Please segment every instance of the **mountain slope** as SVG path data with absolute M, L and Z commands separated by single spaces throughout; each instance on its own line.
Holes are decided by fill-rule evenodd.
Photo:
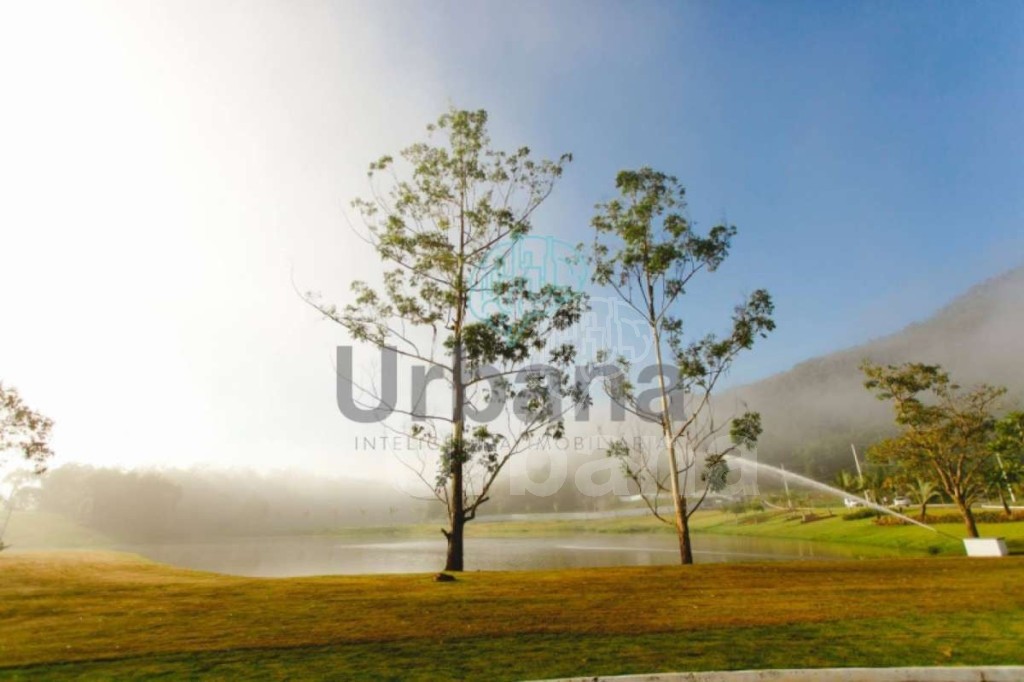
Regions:
M 853 465 L 849 448 L 851 441 L 863 447 L 892 429 L 889 408 L 866 391 L 859 366 L 863 360 L 884 363 L 915 361 L 940 364 L 950 371 L 955 381 L 964 385 L 985 382 L 1009 387 L 1008 401 L 1021 403 L 1024 389 L 1024 266 L 975 286 L 923 322 L 912 324 L 898 333 L 858 346 L 802 362 L 788 371 L 731 391 L 725 399 L 745 402 L 762 413 L 765 432 L 758 455 L 765 461 L 786 463 L 818 477 L 830 476 L 839 468 Z

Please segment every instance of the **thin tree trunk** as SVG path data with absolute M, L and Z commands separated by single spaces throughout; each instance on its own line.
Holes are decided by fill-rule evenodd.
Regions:
M 464 528 L 466 521 L 464 489 L 464 412 L 465 386 L 463 380 L 462 364 L 463 360 L 462 332 L 467 299 L 465 290 L 464 260 L 466 239 L 465 222 L 465 189 L 461 196 L 459 249 L 458 254 L 460 261 L 456 285 L 457 307 L 454 324 L 452 366 L 453 400 L 452 411 L 453 433 L 451 468 L 452 477 L 449 516 L 450 528 L 445 534 L 448 543 L 445 570 L 461 572 L 464 568 Z
M 684 495 L 679 501 L 678 508 L 682 510 L 682 514 L 677 514 L 677 533 L 680 550 L 681 563 L 685 565 L 694 563 L 692 549 L 688 519 L 686 512 L 687 503 Z
M 921 503 L 920 520 L 924 523 L 927 515 L 927 502 Z
M 957 498 L 956 501 L 958 508 L 962 515 L 969 538 L 978 538 L 979 534 L 974 516 L 969 504 L 968 504 L 961 498 Z
M 464 530 L 465 522 L 464 518 L 453 517 L 451 524 L 451 529 L 445 533 L 447 541 L 447 549 L 445 571 L 464 571 Z
M 1007 499 L 1001 486 L 997 486 L 998 495 L 1002 506 L 1005 513 L 1008 517 L 1012 515 L 1012 510 L 1011 510 Z
M 461 572 L 464 568 L 464 528 L 466 520 L 463 473 L 463 417 L 461 380 L 455 379 L 456 390 L 455 421 L 453 431 L 453 447 L 451 455 L 452 478 L 450 500 L 449 529 L 445 534 L 447 541 L 447 549 L 445 570 Z M 459 367 L 461 363 L 457 360 L 454 366 Z
M 454 571 L 462 571 L 464 567 L 464 528 L 466 521 L 466 515 L 464 491 L 464 456 L 465 448 L 463 440 L 464 432 L 464 387 L 462 381 L 461 341 L 456 341 L 454 350 L 453 371 L 454 398 L 453 413 L 453 440 L 451 458 L 452 481 L 451 485 L 449 518 L 450 528 L 445 534 L 448 543 L 445 570 Z
M 689 529 L 687 515 L 685 496 L 679 485 L 679 469 L 676 454 L 675 442 L 670 411 L 670 401 L 665 383 L 660 345 L 660 337 L 655 328 L 654 336 L 662 409 L 662 426 L 667 458 L 669 463 L 671 479 L 671 491 L 674 507 L 674 518 L 680 550 L 680 560 L 683 565 L 694 563 L 690 546 Z

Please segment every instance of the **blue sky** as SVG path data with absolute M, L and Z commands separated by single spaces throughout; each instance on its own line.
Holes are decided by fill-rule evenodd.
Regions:
M 691 218 L 706 226 L 726 218 L 740 229 L 730 262 L 688 301 L 701 328 L 719 328 L 733 301 L 757 286 L 769 287 L 777 302 L 779 328 L 770 341 L 742 361 L 732 379 L 737 382 L 782 370 L 805 358 L 867 340 L 924 317 L 970 285 L 1024 261 L 1024 7 L 1018 3 L 758 2 L 622 3 L 486 4 L 466 16 L 462 4 L 398 21 L 397 32 L 422 21 L 422 43 L 442 50 L 445 82 L 454 104 L 490 109 L 497 126 L 511 118 L 547 151 L 571 150 L 577 159 L 537 228 L 575 241 L 589 237 L 584 219 L 592 203 L 609 195 L 617 169 L 648 165 L 676 174 L 688 188 Z M 527 25 L 530 17 L 548 24 L 546 29 L 497 30 Z
M 245 3 L 40 0 L 0 4 L 0 76 L 5 98 L 0 114 L 0 256 L 0 380 L 19 388 L 28 403 L 54 418 L 58 460 L 123 465 L 295 466 L 317 471 L 392 476 L 394 465 L 351 457 L 354 430 L 336 410 L 332 358 L 346 336 L 302 305 L 295 288 L 319 290 L 343 305 L 351 280 L 380 277 L 379 261 L 344 225 L 347 200 L 366 194 L 366 163 L 424 137 L 424 126 L 450 106 L 488 109 L 497 147 L 528 145 L 547 157 L 571 150 L 576 159 L 536 220 L 536 232 L 572 243 L 589 239 L 593 205 L 610 197 L 618 170 L 646 165 L 677 175 L 689 190 L 691 219 L 704 227 L 726 219 L 740 229 L 727 265 L 692 291 L 681 312 L 694 333 L 723 329 L 733 305 L 753 289 L 766 286 L 776 298 L 778 331 L 740 360 L 730 380 L 737 384 L 781 371 L 804 359 L 880 336 L 926 316 L 966 288 L 1024 261 L 1024 4 L 1017 2 L 364 2 L 260 0 Z

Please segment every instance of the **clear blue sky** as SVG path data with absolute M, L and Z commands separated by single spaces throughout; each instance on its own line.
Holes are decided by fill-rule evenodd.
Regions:
M 588 238 L 592 205 L 610 196 L 617 171 L 646 164 L 677 175 L 689 189 L 691 218 L 705 227 L 725 218 L 740 228 L 731 259 L 712 280 L 695 288 L 683 311 L 693 333 L 723 328 L 735 301 L 760 286 L 776 297 L 779 329 L 735 367 L 734 384 L 781 371 L 799 361 L 893 331 L 927 315 L 965 288 L 1024 261 L 1024 2 L 999 2 L 462 2 L 291 0 L 137 2 L 40 0 L 0 3 L 0 187 L 0 311 L 0 379 L 20 389 L 28 403 L 54 418 L 59 462 L 275 467 L 285 464 L 321 471 L 391 475 L 388 464 L 350 455 L 355 429 L 335 407 L 333 351 L 347 337 L 303 306 L 293 287 L 318 290 L 344 305 L 350 280 L 380 277 L 379 261 L 344 226 L 347 200 L 366 194 L 366 163 L 424 137 L 424 126 L 451 105 L 489 110 L 496 145 L 530 145 L 544 156 L 571 150 L 577 158 L 537 220 L 536 231 L 574 243 Z
M 730 261 L 692 303 L 703 326 L 714 327 L 739 295 L 761 285 L 770 289 L 777 299 L 779 328 L 773 339 L 741 363 L 733 381 L 770 374 L 808 357 L 869 339 L 924 317 L 968 286 L 1024 261 L 1024 4 L 1013 2 L 814 2 L 564 3 L 512 5 L 512 10 L 486 3 L 466 17 L 464 6 L 450 4 L 445 12 L 397 20 L 396 31 L 410 30 L 402 21 L 423 22 L 423 47 L 441 50 L 449 96 L 458 106 L 487 106 L 498 125 L 509 116 L 537 135 L 548 150 L 572 150 L 577 160 L 552 202 L 556 218 L 538 228 L 576 240 L 588 236 L 579 216 L 610 191 L 616 170 L 647 164 L 677 175 L 689 189 L 691 218 L 705 225 L 727 218 L 741 230 Z M 549 29 L 526 28 L 531 16 Z

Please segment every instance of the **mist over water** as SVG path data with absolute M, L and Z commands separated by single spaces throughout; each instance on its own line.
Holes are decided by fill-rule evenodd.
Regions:
M 445 544 L 439 533 L 437 539 L 398 539 L 384 535 L 355 539 L 319 536 L 224 539 L 208 543 L 177 543 L 126 545 L 125 549 L 164 563 L 195 569 L 245 576 L 278 577 L 343 574 L 416 573 L 436 572 L 443 564 Z M 527 570 L 619 566 L 678 565 L 678 547 L 672 534 L 615 535 L 576 533 L 557 537 L 471 538 L 467 540 L 466 570 Z M 872 549 L 826 546 L 817 543 L 742 537 L 697 535 L 694 539 L 695 561 L 701 563 L 780 561 L 805 559 L 824 560 L 870 556 Z

